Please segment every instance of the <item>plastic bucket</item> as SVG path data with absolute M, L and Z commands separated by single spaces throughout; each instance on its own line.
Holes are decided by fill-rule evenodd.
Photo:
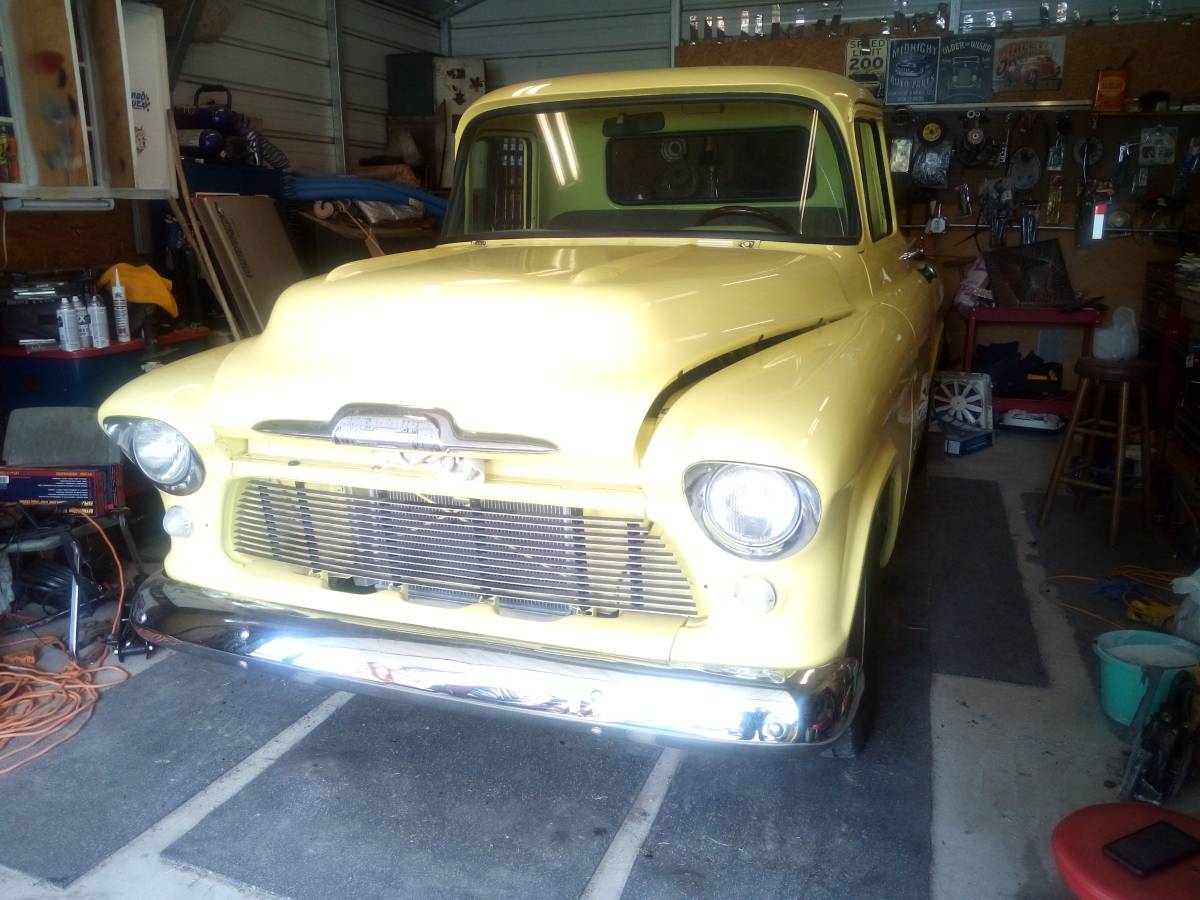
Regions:
M 1200 646 L 1176 636 L 1143 630 L 1123 630 L 1105 633 L 1096 639 L 1093 646 L 1100 661 L 1100 688 L 1102 708 L 1109 717 L 1123 725 L 1132 724 L 1152 676 L 1146 667 L 1158 666 L 1168 672 L 1159 682 L 1150 712 L 1156 711 L 1166 699 L 1174 680 L 1169 673 L 1200 664 Z

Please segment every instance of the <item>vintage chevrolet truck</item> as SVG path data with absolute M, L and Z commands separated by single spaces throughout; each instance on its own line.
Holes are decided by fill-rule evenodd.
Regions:
M 491 92 L 468 109 L 458 130 L 456 186 L 437 247 L 348 264 L 283 292 L 264 333 L 155 370 L 115 392 L 98 413 L 103 429 L 162 491 L 171 546 L 164 572 L 141 587 L 130 610 L 137 632 L 157 644 L 366 692 L 514 712 L 657 740 L 860 752 L 867 735 L 877 642 L 873 574 L 890 554 L 925 426 L 930 375 L 941 333 L 941 289 L 933 271 L 903 239 L 896 219 L 880 102 L 849 79 L 808 69 L 678 68 L 547 79 Z

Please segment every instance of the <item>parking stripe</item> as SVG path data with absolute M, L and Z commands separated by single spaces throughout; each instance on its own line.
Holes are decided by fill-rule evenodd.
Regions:
M 142 880 L 135 876 L 146 874 L 147 860 L 152 867 L 168 867 L 158 859 L 158 854 L 232 797 L 347 703 L 355 695 L 337 691 L 209 785 L 115 853 L 72 885 L 81 895 L 91 897 L 120 897 L 127 891 L 129 885 Z M 200 896 L 212 889 L 194 876 L 184 879 L 183 887 L 159 896 Z
M 617 900 L 622 894 L 642 846 L 654 823 L 671 782 L 684 755 L 680 750 L 669 748 L 663 750 L 581 896 L 579 900 Z

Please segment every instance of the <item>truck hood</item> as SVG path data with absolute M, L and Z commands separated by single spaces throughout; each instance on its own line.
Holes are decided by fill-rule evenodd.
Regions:
M 352 264 L 292 287 L 282 295 L 262 336 L 241 342 L 220 366 L 210 395 L 209 418 L 219 433 L 247 436 L 264 420 L 328 421 L 343 405 L 386 404 L 447 411 L 462 430 L 520 435 L 551 442 L 565 455 L 625 462 L 633 458 L 638 431 L 656 398 L 683 374 L 730 353 L 846 315 L 850 309 L 831 261 L 818 255 L 758 247 L 743 248 L 729 241 L 552 244 L 526 242 L 490 245 L 453 245 Z

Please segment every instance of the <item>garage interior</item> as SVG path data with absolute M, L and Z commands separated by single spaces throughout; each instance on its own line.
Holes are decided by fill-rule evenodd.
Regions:
M 0 434 L 0 895 L 9 898 L 510 897 L 533 898 L 1011 898 L 1200 896 L 1200 737 L 1200 353 L 1200 63 L 1192 47 L 1200 4 L 1182 0 L 1019 4 L 862 0 L 733 6 L 678 0 L 0 0 Z M 99 427 L 97 408 L 135 378 L 262 334 L 283 289 L 337 268 L 436 247 L 453 212 L 458 119 L 486 93 L 528 82 L 535 93 L 565 76 L 677 68 L 741 66 L 799 67 L 852 77 L 883 101 L 884 160 L 893 185 L 895 228 L 941 291 L 935 370 L 912 399 L 918 452 L 893 549 L 876 585 L 874 727 L 857 757 L 673 742 L 347 691 L 315 679 L 237 668 L 149 641 L 133 627 L 134 600 L 185 530 L 143 473 Z M 395 354 L 442 342 L 452 367 L 458 335 L 394 335 Z M 338 323 L 337 339 L 354 341 L 383 326 L 368 320 Z M 319 358 L 299 337 L 286 350 L 296 361 Z M 1150 827 L 1135 852 L 1111 845 Z

